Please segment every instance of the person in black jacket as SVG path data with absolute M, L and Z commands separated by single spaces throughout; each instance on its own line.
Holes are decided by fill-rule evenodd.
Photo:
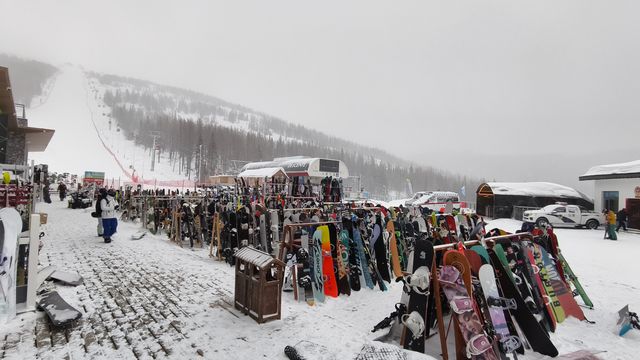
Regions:
M 617 225 L 616 232 L 618 232 L 621 227 L 626 231 L 627 231 L 627 224 L 628 214 L 626 208 L 622 208 L 617 214 Z
M 98 221 L 97 230 L 98 237 L 102 237 L 104 232 L 102 217 L 101 200 L 105 198 L 106 198 L 107 192 L 108 191 L 104 188 L 100 188 L 99 191 L 98 197 L 96 203 L 96 215 Z
M 66 197 L 67 187 L 63 182 L 60 182 L 57 189 L 58 189 L 60 200 L 60 201 L 64 201 L 65 197 Z

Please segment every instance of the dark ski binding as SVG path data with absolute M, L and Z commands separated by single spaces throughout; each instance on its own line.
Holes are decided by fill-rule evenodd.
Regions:
M 503 309 L 510 310 L 516 310 L 517 308 L 517 304 L 515 300 L 516 299 L 488 297 L 490 298 L 487 299 L 487 304 L 492 307 L 499 307 Z

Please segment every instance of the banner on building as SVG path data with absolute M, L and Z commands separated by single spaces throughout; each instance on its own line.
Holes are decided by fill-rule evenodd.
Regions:
M 99 186 L 103 186 L 105 179 L 105 172 L 85 171 L 85 173 L 83 183 L 85 185 L 93 183 Z

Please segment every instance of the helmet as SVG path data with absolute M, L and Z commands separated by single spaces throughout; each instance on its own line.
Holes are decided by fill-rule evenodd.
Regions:
M 115 196 L 116 195 L 116 191 L 114 189 L 110 189 L 107 191 L 107 195 L 111 196 Z

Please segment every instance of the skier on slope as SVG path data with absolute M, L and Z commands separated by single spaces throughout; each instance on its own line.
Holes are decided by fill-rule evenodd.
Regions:
M 117 220 L 116 211 L 118 210 L 119 206 L 115 199 L 116 193 L 114 189 L 109 189 L 107 192 L 107 196 L 100 201 L 102 222 L 104 230 L 103 235 L 105 243 L 111 243 L 111 236 L 116 232 L 118 223 Z

